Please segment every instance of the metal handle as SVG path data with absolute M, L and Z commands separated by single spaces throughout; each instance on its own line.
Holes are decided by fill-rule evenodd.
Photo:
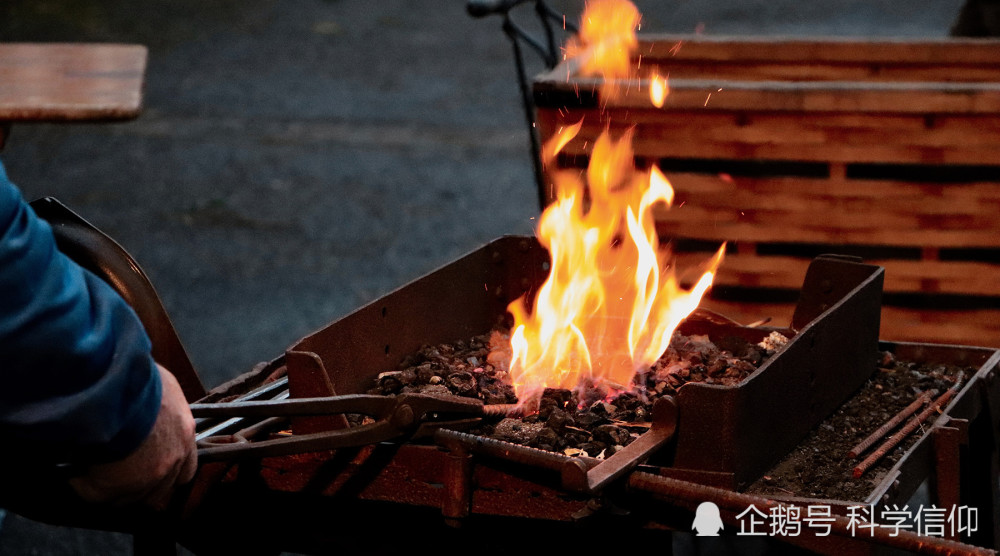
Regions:
M 289 416 L 358 413 L 380 418 L 375 422 L 350 428 L 250 442 L 250 435 L 240 432 L 225 436 L 210 436 L 199 439 L 199 460 L 206 461 L 275 456 L 340 448 L 361 446 L 392 440 L 415 432 L 428 419 L 441 420 L 447 416 L 482 417 L 487 413 L 481 400 L 454 396 L 435 396 L 420 394 L 404 394 L 394 397 L 358 394 L 327 397 L 198 404 L 191 404 L 192 415 L 202 418 L 227 418 L 247 417 L 271 419 Z

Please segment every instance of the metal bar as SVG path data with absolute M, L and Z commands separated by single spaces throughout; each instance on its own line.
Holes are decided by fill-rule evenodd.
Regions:
M 280 427 L 286 427 L 290 419 L 283 417 L 272 417 L 264 419 L 233 433 L 233 435 L 246 440 L 251 440 L 266 431 L 278 429 Z
M 925 391 L 917 399 L 890 419 L 848 452 L 848 458 L 856 458 L 901 423 L 908 417 L 919 409 L 930 400 L 932 395 L 936 395 L 937 391 Z
M 956 392 L 954 388 L 950 388 L 942 394 L 929 406 L 919 414 L 911 419 L 904 427 L 894 434 L 854 468 L 853 475 L 855 479 L 859 478 L 870 468 L 927 420 L 931 414 L 946 404 Z
M 573 460 L 579 460 L 591 466 L 596 465 L 599 460 L 588 458 L 571 457 L 561 454 L 515 444 L 491 438 L 445 429 L 436 431 L 434 438 L 437 443 L 445 448 L 465 450 L 472 454 L 489 456 L 519 464 L 560 472 L 568 465 L 575 465 Z
M 233 417 L 204 429 L 196 434 L 196 441 L 200 441 L 206 438 L 224 433 L 231 430 L 236 426 L 241 424 L 246 419 L 243 417 Z M 259 397 L 278 388 L 274 387 L 259 392 L 255 391 L 247 394 L 247 396 Z M 283 390 L 276 395 L 272 400 L 283 400 L 288 398 L 290 394 L 287 390 Z M 196 419 L 196 426 L 200 426 L 207 422 L 212 421 L 212 418 L 204 418 Z M 238 397 L 236 401 L 241 401 Z M 277 386 L 285 386 L 283 384 Z M 249 397 L 245 399 L 253 399 Z
M 205 404 L 191 404 L 192 413 L 201 416 L 226 417 L 258 417 L 267 418 L 350 413 L 359 413 L 380 417 L 375 423 L 353 427 L 249 443 L 248 438 L 237 436 L 213 439 L 208 436 L 202 436 L 198 459 L 213 460 L 277 456 L 370 444 L 392 440 L 417 429 L 425 417 L 455 414 L 482 416 L 484 407 L 480 400 L 468 398 L 431 396 L 419 394 L 404 394 L 393 397 L 370 395 L 346 395 L 329 397 Z
M 239 459 L 255 459 L 311 452 L 318 452 L 340 448 L 360 446 L 392 440 L 401 434 L 400 430 L 387 421 L 380 421 L 369 425 L 305 435 L 254 442 L 248 442 L 244 439 L 232 437 L 220 440 L 226 443 L 214 443 L 208 439 L 201 444 L 198 451 L 198 458 L 200 462 L 221 461 Z
M 233 399 L 229 403 L 253 400 L 264 397 L 280 389 L 287 394 L 288 376 L 283 376 L 271 382 L 263 385 Z M 200 425 L 209 420 L 206 418 L 195 418 L 196 425 Z M 275 397 L 280 396 L 280 391 Z
M 384 415 L 397 404 L 397 399 L 378 395 L 354 394 L 330 397 L 304 398 L 274 400 L 253 400 L 238 402 L 191 404 L 192 415 L 202 417 L 261 417 L 315 415 L 322 415 L 340 413 L 360 413 L 379 416 Z

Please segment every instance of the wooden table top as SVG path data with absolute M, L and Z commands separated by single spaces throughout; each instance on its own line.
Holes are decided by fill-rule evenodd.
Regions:
M 121 44 L 25 43 L 0 44 L 0 122 L 61 121 L 117 121 L 133 119 L 141 113 L 147 52 L 146 46 Z

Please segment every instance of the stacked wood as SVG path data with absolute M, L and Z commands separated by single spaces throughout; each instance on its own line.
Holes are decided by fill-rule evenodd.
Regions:
M 602 99 L 597 79 L 577 76 L 570 60 L 534 81 L 538 126 L 544 141 L 565 124 L 584 120 L 582 131 L 564 150 L 559 165 L 584 167 L 596 137 L 607 128 L 614 134 L 633 127 L 638 165 L 659 164 L 677 190 L 674 206 L 657 214 L 658 231 L 679 250 L 681 268 L 703 259 L 724 240 L 730 246 L 706 306 L 745 323 L 772 316 L 778 325 L 788 323 L 807 263 L 820 253 L 851 253 L 886 268 L 882 337 L 887 339 L 1000 347 L 1000 67 L 1000 41 L 963 39 L 924 42 L 651 36 L 640 41 L 638 66 L 643 77 L 654 71 L 669 75 L 670 93 L 662 109 L 649 104 L 646 77 L 630 82 L 619 100 Z

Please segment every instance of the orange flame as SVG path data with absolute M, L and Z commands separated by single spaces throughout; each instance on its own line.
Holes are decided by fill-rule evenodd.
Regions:
M 587 172 L 564 170 L 551 172 L 557 199 L 541 214 L 536 235 L 551 257 L 550 274 L 537 293 L 530 311 L 523 297 L 509 305 L 515 324 L 511 339 L 512 356 L 510 371 L 515 390 L 522 403 L 532 403 L 545 387 L 573 389 L 590 382 L 616 391 L 627 388 L 638 369 L 651 365 L 664 353 L 677 326 L 694 310 L 709 287 L 725 250 L 722 246 L 692 290 L 683 290 L 673 268 L 671 252 L 659 243 L 652 214 L 657 206 L 670 206 L 675 192 L 666 178 L 655 166 L 647 173 L 635 169 L 632 139 L 631 129 L 615 140 L 606 130 L 594 144 Z M 569 50 L 585 53 L 585 66 L 595 63 L 606 79 L 630 75 L 630 69 L 621 70 L 620 61 L 631 59 L 627 48 L 634 48 L 638 11 L 626 0 L 599 0 L 588 4 L 581 31 L 581 40 Z M 582 121 L 562 129 L 542 147 L 542 162 L 551 168 L 558 153 L 581 131 Z M 610 33 L 609 44 L 602 46 L 602 33 Z M 632 38 L 623 35 L 626 27 Z M 661 91 L 666 95 L 665 80 Z
M 544 211 L 536 231 L 540 242 L 549 250 L 552 261 L 550 275 L 538 292 L 530 313 L 521 298 L 508 306 L 516 322 L 511 341 L 513 355 L 510 370 L 516 392 L 522 401 L 528 401 L 546 387 L 571 389 L 588 382 L 619 390 L 627 388 L 637 370 L 653 364 L 666 350 L 675 328 L 694 310 L 709 287 L 725 247 L 719 249 L 710 266 L 690 291 L 683 290 L 673 270 L 670 252 L 659 244 L 652 211 L 657 204 L 671 205 L 674 192 L 665 176 L 655 167 L 645 176 L 632 167 L 631 132 L 616 141 L 604 132 L 594 146 L 592 161 L 586 173 L 587 186 L 578 172 L 564 171 L 554 174 L 559 198 Z M 566 128 L 546 146 L 548 154 L 559 152 L 550 145 L 567 142 L 580 128 L 579 124 Z
M 569 41 L 565 48 L 567 57 L 579 60 L 579 74 L 589 76 L 598 75 L 602 77 L 602 86 L 607 94 L 612 94 L 618 87 L 620 81 L 628 79 L 632 74 L 631 54 L 637 46 L 638 42 L 635 32 L 640 22 L 640 13 L 634 5 L 625 0 L 592 0 L 586 4 L 578 35 Z
M 655 72 L 650 76 L 650 85 L 649 87 L 650 99 L 653 105 L 658 108 L 662 108 L 669 91 L 669 86 L 666 78 Z

